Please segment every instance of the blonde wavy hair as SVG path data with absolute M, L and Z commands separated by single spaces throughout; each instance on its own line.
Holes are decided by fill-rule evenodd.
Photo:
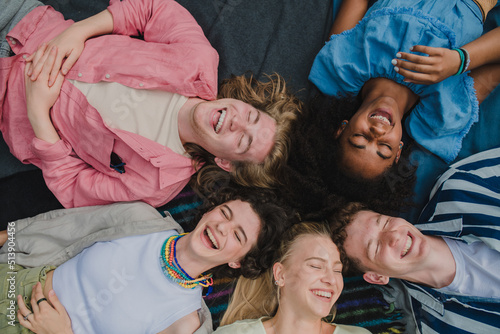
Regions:
M 285 81 L 279 74 L 266 75 L 268 80 L 264 82 L 256 79 L 251 75 L 234 76 L 223 81 L 219 89 L 218 99 L 231 98 L 240 100 L 247 103 L 271 116 L 276 122 L 275 144 L 262 164 L 258 164 L 242 161 L 232 161 L 233 168 L 230 173 L 234 181 L 243 186 L 254 186 L 264 188 L 271 188 L 279 182 L 277 177 L 286 163 L 288 158 L 290 143 L 290 136 L 292 127 L 303 107 L 302 101 L 288 91 Z M 198 145 L 188 143 L 185 147 L 188 153 L 193 157 L 198 173 L 196 181 L 197 185 L 213 184 L 226 174 L 215 164 L 214 156 Z
M 256 279 L 249 279 L 242 277 L 238 278 L 231 300 L 225 313 L 221 321 L 221 326 L 227 325 L 239 320 L 248 319 L 256 319 L 264 316 L 273 317 L 278 310 L 280 297 L 279 292 L 279 287 L 273 283 L 274 279 L 272 267 Z M 331 239 L 331 233 L 328 225 L 323 223 L 302 222 L 294 225 L 283 234 L 275 263 L 278 262 L 285 264 L 296 242 L 302 237 L 310 235 L 315 236 L 325 236 Z M 334 305 L 327 319 L 332 322 L 336 312 L 336 306 Z

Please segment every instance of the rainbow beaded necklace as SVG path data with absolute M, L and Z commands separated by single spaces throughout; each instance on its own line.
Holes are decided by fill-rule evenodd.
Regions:
M 207 287 L 213 284 L 212 274 L 202 275 L 196 279 L 189 276 L 179 264 L 176 257 L 176 247 L 177 241 L 187 233 L 176 235 L 170 237 L 166 239 L 162 247 L 160 255 L 160 261 L 163 273 L 169 279 L 185 288 L 192 289 L 198 286 Z

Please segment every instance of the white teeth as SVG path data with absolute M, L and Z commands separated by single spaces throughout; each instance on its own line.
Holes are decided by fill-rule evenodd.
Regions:
M 314 294 L 322 297 L 331 298 L 331 292 L 322 291 L 318 290 L 314 290 L 313 292 Z
M 226 111 L 227 110 L 223 109 L 220 116 L 217 124 L 215 128 L 215 132 L 218 133 L 222 125 L 226 115 Z
M 412 244 L 412 237 L 408 235 L 405 247 L 402 253 L 402 257 L 404 257 L 408 252 Z
M 207 234 L 212 243 L 217 250 L 219 247 L 217 242 L 210 230 L 211 229 L 207 229 Z
M 375 118 L 380 120 L 389 125 L 390 125 L 390 120 L 387 118 L 381 115 L 374 115 L 369 117 L 374 118 Z

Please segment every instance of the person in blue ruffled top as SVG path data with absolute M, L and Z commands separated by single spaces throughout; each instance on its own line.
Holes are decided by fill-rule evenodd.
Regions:
M 500 51 L 500 27 L 483 35 L 483 22 L 489 10 L 495 6 L 496 1 L 455 0 L 451 1 L 417 0 L 379 0 L 368 9 L 368 1 L 351 1 L 343 1 L 331 31 L 333 35 L 316 57 L 309 78 L 324 94 L 338 98 L 345 96 L 357 96 L 359 107 L 355 113 L 342 121 L 334 133 L 337 140 L 340 167 L 347 176 L 365 179 L 374 179 L 383 175 L 399 160 L 403 148 L 402 135 L 403 131 L 402 122 L 404 117 L 407 132 L 416 142 L 448 163 L 455 159 L 461 147 L 462 140 L 478 117 L 479 105 L 498 83 L 500 77 Z

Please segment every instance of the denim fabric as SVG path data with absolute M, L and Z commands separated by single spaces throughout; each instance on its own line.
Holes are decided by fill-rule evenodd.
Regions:
M 436 47 L 452 48 L 459 47 L 479 37 L 483 30 L 482 19 L 479 7 L 471 0 L 438 1 L 406 0 L 397 1 L 388 0 L 375 3 L 356 27 L 337 35 L 333 35 L 317 56 L 310 73 L 310 80 L 324 93 L 331 96 L 350 94 L 356 95 L 370 78 L 387 78 L 407 87 L 420 96 L 420 101 L 406 120 L 406 130 L 421 145 L 448 163 L 457 156 L 462 144 L 462 140 L 478 117 L 479 108 L 473 85 L 473 79 L 466 74 L 451 77 L 439 83 L 431 85 L 419 85 L 403 82 L 404 78 L 395 71 L 391 61 L 399 51 L 408 52 L 413 45 L 424 45 Z

